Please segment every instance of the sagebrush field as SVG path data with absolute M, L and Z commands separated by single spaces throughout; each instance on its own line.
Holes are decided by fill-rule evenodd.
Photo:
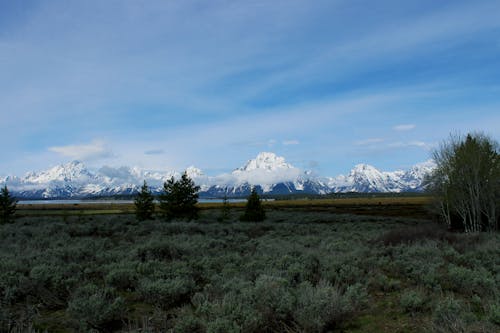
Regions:
M 371 215 L 358 204 L 354 215 L 339 207 L 289 204 L 266 205 L 267 217 L 265 223 L 237 222 L 242 210 L 235 204 L 227 221 L 217 222 L 220 211 L 215 207 L 203 209 L 199 220 L 166 222 L 159 219 L 138 223 L 132 214 L 62 214 L 58 216 L 26 215 L 12 223 L 0 226 L 0 332 L 86 332 L 91 331 L 154 332 L 497 332 L 500 328 L 500 234 L 490 233 L 466 235 L 447 232 L 439 225 L 417 214 L 405 214 L 405 208 L 384 207 L 385 203 L 376 202 L 381 208 Z

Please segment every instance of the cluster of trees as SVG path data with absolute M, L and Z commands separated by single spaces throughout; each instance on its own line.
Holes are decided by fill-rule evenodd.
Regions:
M 159 196 L 159 207 L 165 219 L 170 220 L 177 218 L 185 218 L 189 220 L 198 218 L 198 208 L 196 204 L 198 200 L 198 192 L 200 187 L 195 185 L 192 179 L 189 178 L 186 171 L 177 182 L 172 176 L 168 181 L 164 183 L 163 191 Z M 153 219 L 155 208 L 154 197 L 150 189 L 147 185 L 146 180 L 135 199 L 136 215 L 138 220 L 142 220 Z
M 176 218 L 192 220 L 198 218 L 199 209 L 196 205 L 199 197 L 198 192 L 200 189 L 188 175 L 185 171 L 180 179 L 176 180 L 172 176 L 168 181 L 164 183 L 162 193 L 158 196 L 159 204 L 159 208 L 164 218 L 169 221 Z M 141 221 L 154 218 L 155 206 L 154 197 L 145 180 L 144 183 L 134 201 L 136 209 L 136 218 Z M 248 198 L 246 207 L 244 213 L 239 219 L 243 221 L 263 221 L 265 218 L 265 212 L 258 194 L 254 187 Z M 226 195 L 222 205 L 220 221 L 226 220 L 229 216 L 229 207 Z
M 500 156 L 498 143 L 484 134 L 474 133 L 465 137 L 453 136 L 438 149 L 434 152 L 433 157 L 437 165 L 435 172 L 428 178 L 428 187 L 437 200 L 440 215 L 450 228 L 462 230 L 466 232 L 492 231 L 500 229 L 499 219 L 500 209 Z

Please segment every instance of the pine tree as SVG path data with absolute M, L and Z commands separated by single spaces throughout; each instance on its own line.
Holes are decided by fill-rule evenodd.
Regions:
M 259 196 L 254 186 L 248 198 L 244 214 L 240 218 L 241 221 L 263 221 L 265 218 L 265 212 Z
M 171 220 L 175 218 L 184 218 L 189 220 L 198 218 L 198 209 L 196 205 L 198 201 L 198 192 L 201 188 L 195 185 L 194 181 L 184 172 L 180 180 L 176 181 L 173 177 L 164 183 L 163 193 L 159 197 L 160 207 L 166 220 Z
M 219 222 L 222 222 L 228 219 L 229 217 L 230 207 L 228 203 L 228 199 L 227 194 L 224 194 L 224 195 L 221 208 L 221 214 L 218 219 Z
M 155 210 L 154 198 L 145 180 L 144 183 L 140 191 L 135 198 L 134 202 L 135 206 L 136 216 L 139 221 L 145 221 L 143 220 L 153 219 L 154 210 Z
M 8 186 L 4 186 L 1 190 L 0 197 L 0 221 L 1 223 L 5 223 L 10 221 L 14 215 L 17 209 L 17 200 L 13 197 L 11 196 L 7 187 Z

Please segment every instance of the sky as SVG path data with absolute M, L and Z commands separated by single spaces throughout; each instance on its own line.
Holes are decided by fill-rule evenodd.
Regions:
M 347 172 L 358 163 L 368 163 L 382 170 L 402 169 L 429 159 L 432 151 L 452 134 L 481 131 L 498 141 L 500 137 L 500 1 L 464 1 L 248 0 L 178 1 L 92 0 L 0 1 L 0 175 L 19 175 L 74 160 L 81 160 L 90 167 L 127 165 L 156 170 L 182 170 L 193 164 L 209 175 L 231 171 L 263 151 L 274 152 L 295 166 L 329 177 Z

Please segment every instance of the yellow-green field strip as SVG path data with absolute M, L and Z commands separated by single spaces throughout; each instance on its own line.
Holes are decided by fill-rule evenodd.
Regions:
M 324 199 L 300 199 L 268 201 L 263 201 L 264 206 L 270 209 L 327 210 L 338 211 L 339 213 L 348 212 L 368 214 L 372 212 L 378 215 L 384 215 L 383 212 L 419 209 L 429 204 L 431 200 L 429 197 L 421 196 L 416 197 L 392 197 L 346 198 Z M 106 214 L 127 214 L 134 213 L 134 204 L 130 203 L 84 203 L 78 203 L 66 204 L 62 203 L 54 204 L 37 204 L 35 203 L 18 205 L 18 215 L 22 216 L 45 215 L 83 215 Z M 198 207 L 203 210 L 208 209 L 220 209 L 223 203 L 199 203 Z M 244 202 L 227 204 L 232 208 L 241 209 L 245 206 Z

